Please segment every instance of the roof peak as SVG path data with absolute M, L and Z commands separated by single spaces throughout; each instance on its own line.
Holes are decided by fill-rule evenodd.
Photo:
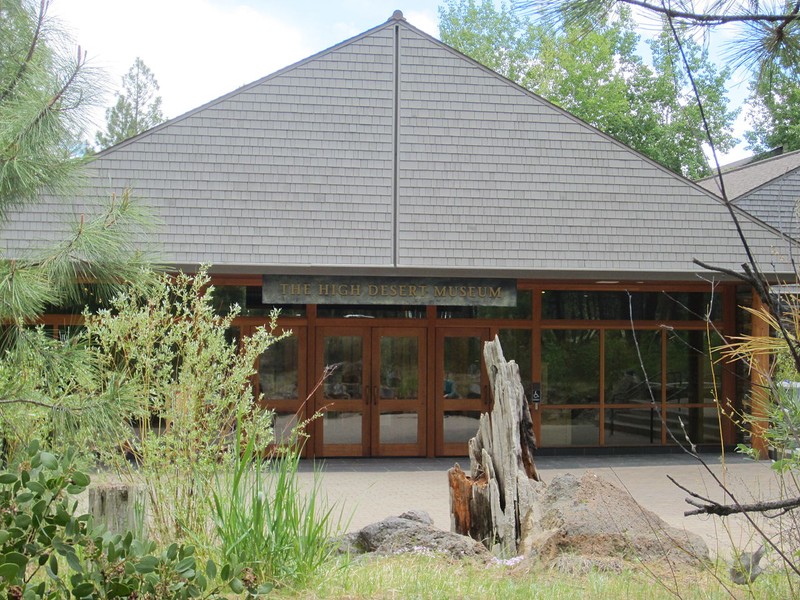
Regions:
M 395 10 L 389 20 L 400 20 L 404 21 L 406 20 L 401 10 Z

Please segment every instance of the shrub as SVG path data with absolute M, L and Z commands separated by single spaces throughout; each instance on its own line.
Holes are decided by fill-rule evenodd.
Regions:
M 98 359 L 99 367 L 109 385 L 124 385 L 136 408 L 128 417 L 135 427 L 124 444 L 134 464 L 129 463 L 119 449 L 119 443 L 104 454 L 104 461 L 116 467 L 127 481 L 143 479 L 148 487 L 152 533 L 162 540 L 182 540 L 186 530 L 198 531 L 206 526 L 208 519 L 207 502 L 209 487 L 217 471 L 235 463 L 237 456 L 232 450 L 234 432 L 239 425 L 261 447 L 271 440 L 270 414 L 257 408 L 252 387 L 256 359 L 271 345 L 291 332 L 276 333 L 278 312 L 273 310 L 268 328 L 261 327 L 239 343 L 226 336 L 239 309 L 235 305 L 227 316 L 216 315 L 212 302 L 213 287 L 209 286 L 207 270 L 204 266 L 197 275 L 162 276 L 155 284 L 148 284 L 131 293 L 119 295 L 108 309 L 85 315 L 87 338 Z
M 60 457 L 40 449 L 38 441 L 29 445 L 17 469 L 0 473 L 0 587 L 9 599 L 104 598 L 123 598 L 130 597 L 160 599 L 219 598 L 223 588 L 252 597 L 268 591 L 270 586 L 258 587 L 251 571 L 229 563 L 218 570 L 214 561 L 208 561 L 203 569 L 198 568 L 193 546 L 174 544 L 158 552 L 155 543 L 136 539 L 132 533 L 113 534 L 93 525 L 90 515 L 75 516 L 77 502 L 70 496 L 83 492 L 90 483 L 89 477 L 74 467 L 75 452 L 70 450 Z

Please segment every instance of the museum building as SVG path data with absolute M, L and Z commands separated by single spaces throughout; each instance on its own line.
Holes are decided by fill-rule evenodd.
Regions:
M 715 194 L 672 172 L 410 25 L 398 11 L 385 23 L 99 153 L 86 169 L 86 188 L 78 201 L 50 197 L 11 215 L 5 244 L 10 255 L 58 237 L 69 217 L 88 209 L 87 200 L 127 188 L 157 214 L 161 224 L 148 243 L 172 269 L 193 272 L 210 263 L 220 311 L 237 302 L 242 308 L 232 333 L 240 338 L 266 322 L 273 305 L 281 308 L 280 325 L 294 332 L 259 358 L 255 384 L 266 405 L 275 410 L 278 433 L 320 411 L 309 427 L 308 453 L 318 456 L 461 456 L 491 398 L 482 357 L 482 343 L 498 335 L 506 357 L 518 362 L 541 449 L 669 450 L 671 433 L 703 446 L 732 445 L 741 435 L 728 419 L 718 419 L 718 405 L 742 410 L 747 401 L 751 376 L 741 366 L 711 359 L 708 352 L 726 335 L 749 331 L 749 319 L 739 307 L 757 304 L 750 289 L 694 261 L 737 272 L 747 259 L 728 210 Z M 734 209 L 761 269 L 777 282 L 794 278 L 789 256 L 793 240 L 738 207 Z M 51 314 L 44 320 L 55 331 L 78 323 L 76 316 Z M 319 383 L 325 366 L 335 366 L 329 378 Z

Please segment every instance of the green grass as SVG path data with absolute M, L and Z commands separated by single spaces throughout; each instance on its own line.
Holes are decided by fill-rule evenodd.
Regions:
M 800 588 L 791 589 L 784 574 L 764 575 L 750 589 L 728 583 L 720 571 L 721 582 L 709 571 L 697 574 L 674 575 L 668 572 L 656 573 L 642 568 L 617 574 L 594 572 L 584 575 L 569 575 L 545 569 L 530 569 L 522 565 L 509 567 L 495 564 L 488 565 L 454 561 L 439 557 L 407 554 L 402 555 L 361 559 L 331 565 L 326 571 L 321 571 L 301 589 L 284 589 L 277 591 L 274 597 L 285 598 L 344 599 L 476 599 L 499 598 L 506 600 L 582 600 L 586 599 L 631 600 L 653 600 L 681 598 L 689 600 L 709 600 L 728 598 L 786 599 L 798 596 Z

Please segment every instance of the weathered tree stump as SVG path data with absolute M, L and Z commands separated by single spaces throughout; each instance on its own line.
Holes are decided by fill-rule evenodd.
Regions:
M 521 524 L 528 522 L 528 512 L 536 510 L 535 500 L 541 488 L 533 457 L 536 446 L 531 417 L 520 378 L 518 365 L 514 361 L 506 362 L 499 340 L 496 338 L 484 345 L 484 356 L 494 403 L 491 412 L 481 415 L 478 432 L 469 442 L 470 470 L 469 476 L 456 464 L 448 473 L 451 509 L 451 526 L 454 531 L 482 542 L 490 551 L 507 555 L 516 555 L 522 534 Z
M 128 530 L 136 532 L 145 525 L 146 493 L 144 487 L 117 483 L 103 484 L 89 487 L 88 508 L 95 524 L 103 524 L 110 532 L 124 535 Z

